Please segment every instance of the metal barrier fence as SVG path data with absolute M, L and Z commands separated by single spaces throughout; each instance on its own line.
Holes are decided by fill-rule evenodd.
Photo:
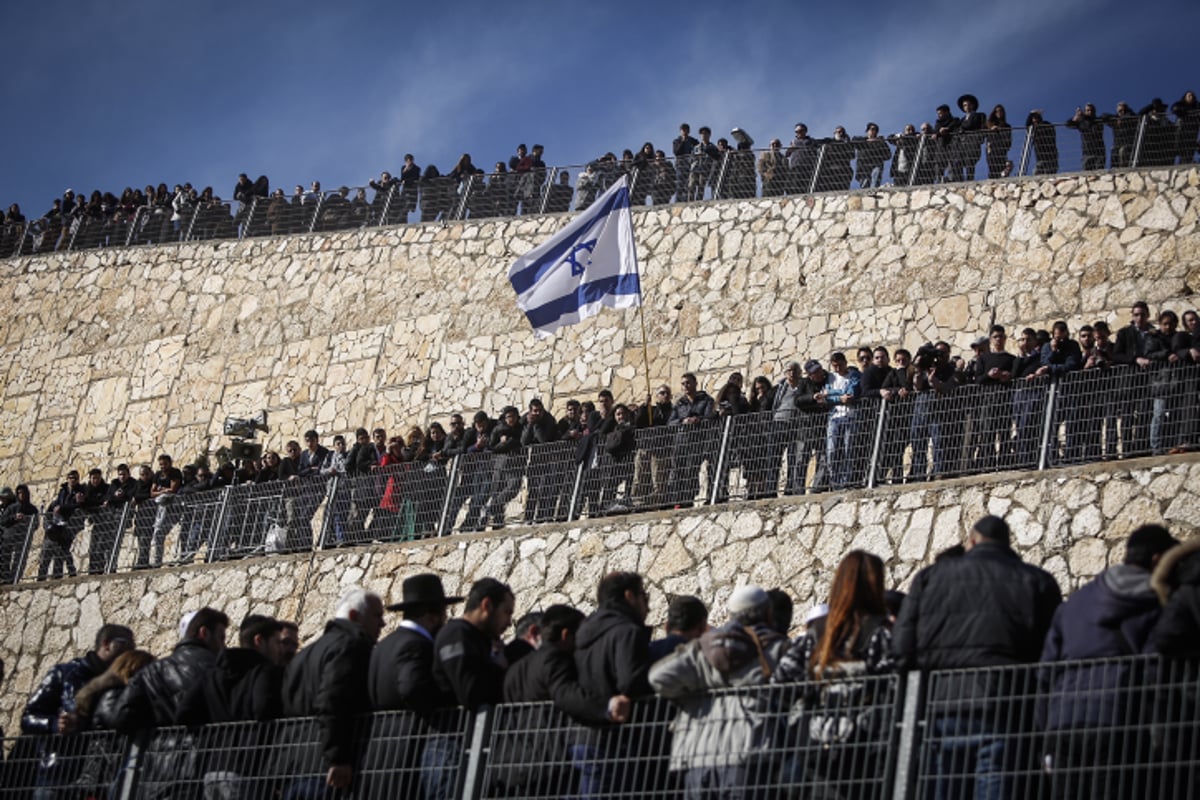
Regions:
M 603 161 L 534 170 L 424 179 L 414 186 L 346 187 L 340 190 L 254 197 L 249 200 L 186 204 L 177 215 L 170 205 L 142 206 L 130 215 L 114 214 L 104 217 L 45 218 L 0 226 L 0 258 L 37 253 L 198 240 L 290 235 L 375 226 L 565 212 L 585 208 L 619 176 L 630 175 L 633 205 L 644 205 L 806 194 L 893 185 L 903 186 L 1144 167 L 1196 164 L 1200 144 L 1187 141 L 1187 131 L 1163 115 L 1102 116 L 1095 121 L 991 129 L 939 138 L 931 133 L 895 134 L 875 138 L 813 139 L 798 145 L 787 141 L 779 150 L 736 149 L 674 157 Z
M 1109 659 L 874 676 L 731 689 L 672 698 L 652 697 L 636 700 L 630 723 L 598 727 L 579 724 L 551 703 L 504 704 L 471 714 L 462 709 L 446 710 L 428 722 L 409 712 L 386 712 L 358 718 L 346 741 L 357 754 L 350 797 L 375 798 L 707 797 L 890 798 L 894 800 L 1038 797 L 1069 799 L 1193 798 L 1200 787 L 1199 665 L 1143 655 Z M 161 729 L 132 741 L 107 732 L 18 737 L 4 744 L 8 763 L 0 761 L 0 796 L 147 798 L 164 796 L 221 797 L 323 797 L 325 772 L 318 719 L 285 720 Z
M 909 483 L 1004 470 L 1030 470 L 1163 453 L 1200 444 L 1200 366 L 1153 362 L 1150 367 L 1112 366 L 984 385 L 965 382 L 942 393 L 927 391 L 811 410 L 789 407 L 777 411 L 716 417 L 696 424 L 636 429 L 632 438 L 598 433 L 499 453 L 474 451 L 445 460 L 403 463 L 357 476 L 322 477 L 239 485 L 203 492 L 182 492 L 170 501 L 77 513 L 55 539 L 47 539 L 40 525 L 4 533 L 0 546 L 9 566 L 0 575 L 42 579 L 76 574 L 75 557 L 86 558 L 86 572 L 96 573 L 332 547 L 366 545 L 654 510 Z M 36 573 L 28 574 L 29 554 L 40 548 Z

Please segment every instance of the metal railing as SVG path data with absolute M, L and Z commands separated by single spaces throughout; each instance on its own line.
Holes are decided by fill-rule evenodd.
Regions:
M 130 215 L 111 214 L 104 218 L 39 219 L 0 226 L 0 258 L 48 252 L 197 240 L 291 235 L 389 225 L 565 212 L 585 208 L 622 173 L 630 175 L 633 204 L 645 205 L 848 191 L 890 185 L 903 186 L 1144 167 L 1164 167 L 1196 163 L 1200 145 L 1186 140 L 1187 130 L 1163 116 L 1104 116 L 1093 122 L 990 129 L 939 138 L 932 134 L 894 134 L 877 138 L 811 139 L 798 147 L 789 142 L 778 150 L 736 150 L 641 161 L 598 161 L 534 171 L 468 175 L 461 181 L 442 176 L 403 188 L 398 181 L 386 188 L 349 187 L 347 191 L 304 192 L 292 197 L 275 196 L 188 205 L 174 222 L 171 206 L 142 206 Z M 559 181 L 564 174 L 575 177 L 575 185 Z
M 87 555 L 87 572 L 97 573 L 343 546 L 370 545 L 510 527 L 599 518 L 635 512 L 911 483 L 1006 470 L 1037 470 L 1102 460 L 1160 454 L 1200 444 L 1200 366 L 1154 362 L 1150 367 L 1112 366 L 984 385 L 966 382 L 947 388 L 805 410 L 798 407 L 712 418 L 697 424 L 636 429 L 632 448 L 601 433 L 517 449 L 509 453 L 475 452 L 436 461 L 418 461 L 377 469 L 368 475 L 302 478 L 182 493 L 166 504 L 150 503 L 82 513 L 68 522 L 69 538 L 52 542 L 32 523 L 24 535 L 9 532 L 0 547 L 19 580 L 74 574 L 73 554 Z M 28 555 L 40 547 L 36 575 L 27 572 Z
M 1053 797 L 1074 800 L 1102 796 L 1116 800 L 1194 797 L 1200 781 L 1198 665 L 1148 655 L 1084 661 L 1030 664 L 740 687 L 672 698 L 650 697 L 636 700 L 629 723 L 596 727 L 576 722 L 552 703 L 504 704 L 474 712 L 448 708 L 427 720 L 408 712 L 382 712 L 358 717 L 344 746 L 355 752 L 353 793 L 358 797 L 492 798 L 581 797 L 609 798 L 722 796 L 892 798 Z M 326 771 L 319 720 L 305 718 L 160 729 L 130 739 L 103 731 L 66 735 L 22 736 L 3 744 L 9 752 L 0 797 L 24 797 L 40 789 L 47 796 L 106 796 L 117 799 L 165 796 L 321 796 Z

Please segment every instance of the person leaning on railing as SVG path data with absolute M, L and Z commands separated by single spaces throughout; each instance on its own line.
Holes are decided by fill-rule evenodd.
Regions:
M 773 716 L 777 713 L 767 691 L 758 688 L 775 679 L 780 660 L 789 642 L 772 627 L 772 605 L 768 593 L 759 586 L 742 586 L 734 589 L 726 603 L 731 619 L 679 648 L 650 667 L 649 682 L 657 693 L 679 707 L 679 714 L 671 726 L 670 771 L 682 773 L 686 797 L 749 795 L 773 782 L 777 746 Z
M 943 559 L 917 573 L 893 629 L 893 654 L 900 670 L 955 670 L 1036 662 L 1063 592 L 1052 575 L 1023 561 L 1010 545 L 1011 532 L 1005 520 L 991 515 L 979 519 L 971 529 L 963 557 Z M 942 709 L 931 721 L 933 734 L 942 740 L 942 752 L 935 764 L 938 796 L 947 796 L 949 775 L 962 774 L 961 763 L 975 764 L 964 771 L 975 774 L 977 797 L 1002 798 L 1011 796 L 1006 759 L 1013 755 L 997 719 L 985 712 L 995 707 L 1003 690 L 995 671 L 974 671 L 938 676 L 931 699 Z

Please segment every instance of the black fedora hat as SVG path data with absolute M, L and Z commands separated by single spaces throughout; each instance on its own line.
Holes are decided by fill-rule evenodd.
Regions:
M 435 606 L 443 606 L 461 602 L 463 597 L 447 597 L 444 592 L 444 588 L 439 576 L 429 573 L 413 575 L 402 582 L 402 590 L 403 602 L 386 606 L 387 611 L 398 611 L 409 612 L 417 608 Z
M 961 109 L 964 103 L 968 101 L 972 104 L 973 108 L 977 110 L 979 107 L 979 100 L 972 94 L 967 93 L 959 97 L 956 103 L 956 108 Z

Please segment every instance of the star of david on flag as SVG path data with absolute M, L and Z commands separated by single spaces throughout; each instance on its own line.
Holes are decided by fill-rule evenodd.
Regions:
M 623 176 L 590 206 L 550 239 L 518 259 L 509 270 L 509 279 L 517 295 L 517 305 L 526 315 L 538 339 L 545 338 L 561 328 L 598 314 L 601 308 L 625 309 L 640 305 L 641 297 L 627 178 Z

